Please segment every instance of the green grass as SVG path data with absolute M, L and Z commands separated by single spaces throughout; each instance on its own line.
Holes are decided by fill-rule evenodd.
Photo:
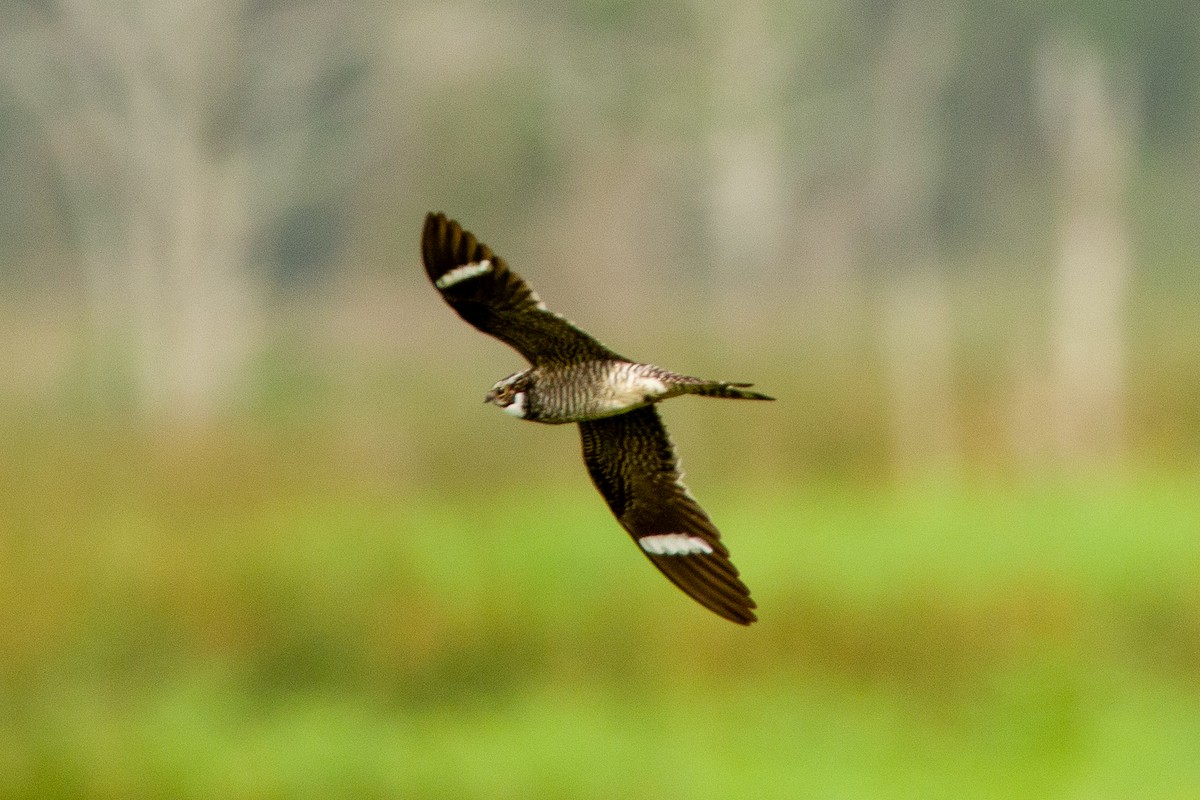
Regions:
M 388 492 L 340 473 L 330 459 L 243 448 L 121 445 L 119 438 L 79 456 L 18 442 L 4 475 L 14 490 L 0 500 L 0 798 L 30 797 L 775 798 L 1195 797 L 1200 788 L 1200 498 L 1189 475 L 1008 484 L 878 486 L 805 483 L 702 491 L 761 607 L 761 623 L 744 630 L 713 617 L 682 596 L 641 559 L 582 479 L 566 486 L 474 490 L 458 485 Z

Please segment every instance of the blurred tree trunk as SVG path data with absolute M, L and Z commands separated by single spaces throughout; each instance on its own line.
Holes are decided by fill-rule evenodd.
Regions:
M 1123 198 L 1131 153 L 1131 109 L 1123 107 L 1108 81 L 1104 62 L 1097 50 L 1081 44 L 1047 47 L 1039 64 L 1043 115 L 1051 144 L 1060 164 L 1060 199 L 1062 214 L 1053 300 L 1051 412 L 1054 429 L 1052 444 L 1060 459 L 1073 462 L 1113 460 L 1123 454 L 1125 431 L 1125 312 L 1130 281 L 1131 260 Z
M 0 38 L 0 73 L 41 124 L 65 190 L 67 217 L 84 268 L 91 389 L 102 402 L 128 398 L 145 414 L 187 422 L 209 418 L 227 405 L 262 342 L 264 277 L 250 268 L 252 238 L 298 199 L 297 160 L 311 137 L 324 95 L 311 89 L 355 49 L 339 36 L 337 6 L 282 3 L 256 8 L 242 0 L 184 0 L 168 3 L 139 0 L 117 4 L 96 0 L 62 0 L 17 23 Z
M 940 94 L 953 65 L 952 52 L 956 36 L 954 7 L 936 0 L 908 0 L 895 6 L 876 73 L 873 165 L 869 175 L 865 217 L 868 265 L 877 276 L 883 294 L 881 327 L 893 454 L 901 469 L 956 469 L 961 457 L 953 380 L 950 309 L 944 272 L 937 258 L 937 237 L 932 212 L 941 158 L 938 112 Z
M 247 159 L 241 150 L 213 147 L 212 94 L 221 90 L 240 18 L 240 3 L 137 3 L 118 6 L 90 0 L 68 0 L 57 5 L 48 21 L 9 39 L 9 76 L 40 118 L 64 184 L 70 220 L 84 267 L 88 313 L 91 389 L 103 397 L 127 385 L 142 412 L 187 419 L 211 415 L 254 350 L 260 312 L 257 292 L 246 272 L 248 233 L 246 218 Z
M 767 305 L 794 280 L 794 274 L 780 274 L 791 224 L 788 218 L 787 172 L 780 102 L 784 56 L 768 18 L 769 7 L 761 0 L 747 0 L 708 8 L 713 43 L 712 66 L 713 117 L 708 144 L 708 231 L 715 247 L 711 262 L 721 327 L 740 331 L 738 340 L 748 347 L 762 340 L 765 325 L 774 320 Z

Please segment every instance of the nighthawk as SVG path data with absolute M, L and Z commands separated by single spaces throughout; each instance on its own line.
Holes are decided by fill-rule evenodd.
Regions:
M 526 282 L 487 246 L 442 213 L 431 213 L 426 216 L 422 239 L 423 260 L 430 279 L 449 305 L 468 323 L 515 348 L 532 366 L 498 381 L 484 399 L 515 417 L 548 424 L 579 423 L 584 460 L 590 477 L 617 519 L 651 561 L 675 585 L 705 607 L 728 620 L 745 625 L 755 621 L 754 604 L 710 518 L 686 489 L 673 447 L 654 405 L 662 400 L 686 394 L 735 399 L 769 400 L 774 399 L 746 389 L 751 384 L 710 381 L 680 374 L 620 356 L 548 308 Z

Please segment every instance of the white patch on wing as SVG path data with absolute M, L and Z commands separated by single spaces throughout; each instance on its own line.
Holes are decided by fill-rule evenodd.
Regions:
M 517 392 L 511 404 L 501 407 L 504 412 L 518 418 L 524 418 L 526 414 L 526 409 L 525 405 L 526 397 L 526 392 Z
M 485 259 L 478 262 L 473 262 L 459 266 L 447 272 L 435 281 L 437 289 L 445 289 L 458 283 L 490 272 L 493 266 L 491 260 Z
M 638 543 L 645 552 L 655 555 L 667 555 L 672 556 L 679 555 L 710 554 L 714 552 L 712 546 L 702 538 L 684 533 L 669 533 L 652 535 L 639 538 Z

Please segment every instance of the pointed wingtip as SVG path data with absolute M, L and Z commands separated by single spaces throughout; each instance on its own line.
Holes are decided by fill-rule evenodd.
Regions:
M 719 608 L 702 601 L 702 605 L 722 618 L 739 625 L 748 626 L 759 620 L 754 611 L 756 604 L 747 596 L 748 605 L 736 607 L 723 605 Z
M 757 621 L 758 618 L 752 609 L 756 608 L 756 604 L 748 598 L 749 602 L 748 607 L 738 609 L 734 612 L 727 613 L 709 608 L 723 618 L 739 625 L 748 626 Z
M 725 619 L 740 625 L 749 625 L 757 620 L 754 610 L 758 606 L 750 595 L 750 590 L 741 580 L 735 567 L 724 555 L 712 554 L 660 554 L 644 551 L 651 561 L 676 587 L 708 610 Z

